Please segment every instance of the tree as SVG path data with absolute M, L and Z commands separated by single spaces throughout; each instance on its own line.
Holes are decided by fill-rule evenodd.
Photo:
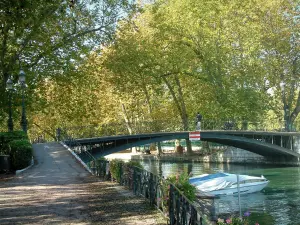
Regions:
M 278 2 L 274 2 L 269 9 L 267 14 L 262 19 L 262 23 L 264 24 L 262 33 L 265 34 L 262 39 L 263 47 L 262 51 L 263 53 L 261 57 L 267 71 L 266 75 L 266 79 L 270 88 L 274 94 L 272 95 L 274 103 L 272 109 L 276 113 L 278 118 L 283 118 L 284 122 L 284 129 L 290 131 L 300 111 L 300 84 L 299 80 L 300 72 L 300 44 L 299 40 L 300 36 L 299 29 L 300 24 L 299 17 L 299 5 L 297 1 L 284 1 L 284 4 Z
M 110 1 L 111 0 L 85 1 L 63 1 L 59 0 L 51 1 L 43 0 L 38 2 L 29 0 L 19 0 L 15 1 L 5 0 L 0 3 L 1 12 L 0 21 L 1 26 L 0 41 L 0 79 L 1 83 L 0 90 L 0 113 L 2 118 L 4 113 L 3 106 L 7 104 L 5 90 L 5 83 L 10 75 L 16 83 L 18 71 L 22 68 L 27 73 L 27 83 L 29 89 L 34 89 L 43 83 L 47 77 L 56 77 L 62 80 L 68 81 L 67 73 L 69 75 L 68 71 L 74 71 L 86 55 L 96 46 L 98 46 L 113 38 L 115 28 L 118 20 L 129 15 L 130 11 L 134 9 L 134 5 L 122 0 Z M 31 96 L 28 96 L 28 103 L 30 103 Z

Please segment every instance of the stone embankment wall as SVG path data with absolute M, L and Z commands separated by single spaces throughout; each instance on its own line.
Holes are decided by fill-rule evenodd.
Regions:
M 165 154 L 160 155 L 160 156 L 152 154 L 150 155 L 140 154 L 142 155 L 131 155 L 131 159 L 141 160 L 145 159 L 150 160 L 173 161 L 196 161 L 203 162 L 226 163 L 258 163 L 260 164 L 266 161 L 264 157 L 254 153 L 245 150 L 232 147 L 223 147 L 221 148 L 212 150 L 210 149 L 205 150 L 205 149 L 201 150 L 201 149 L 194 151 L 194 154 L 190 156 L 185 153 L 183 154 L 178 154 L 169 152 Z
M 261 164 L 266 162 L 266 161 L 265 157 L 245 150 L 232 147 L 228 147 L 223 150 L 217 151 L 213 154 L 201 157 L 201 161 L 206 162 L 230 163 L 248 163 L 253 164 L 251 163 Z

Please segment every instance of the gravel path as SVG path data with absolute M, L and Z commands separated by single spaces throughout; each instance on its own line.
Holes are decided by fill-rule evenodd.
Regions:
M 142 198 L 135 196 L 130 192 L 114 183 L 101 181 L 96 177 L 90 175 L 71 155 L 67 150 L 58 143 L 33 144 L 36 162 L 33 167 L 18 175 L 11 179 L 0 179 L 0 224 L 98 224 L 113 225 L 117 224 L 130 225 L 158 225 L 167 224 L 166 221 L 157 210 L 151 209 L 148 203 Z

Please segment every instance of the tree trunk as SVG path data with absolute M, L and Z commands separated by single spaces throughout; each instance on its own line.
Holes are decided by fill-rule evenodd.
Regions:
M 168 81 L 166 77 L 163 77 L 163 79 L 167 86 L 173 98 L 175 104 L 177 108 L 180 115 L 183 127 L 183 130 L 187 131 L 188 129 L 189 131 L 188 121 L 188 117 L 187 115 L 185 102 L 183 96 L 181 84 L 177 74 L 173 74 L 175 75 L 175 81 L 178 88 L 178 97 L 176 96 L 174 88 L 171 85 Z M 192 152 L 191 144 L 189 143 L 187 143 L 187 154 L 191 154 Z M 189 142 L 188 140 L 187 142 Z
M 162 153 L 162 150 L 161 143 L 159 142 L 157 142 L 157 154 L 159 157 Z
M 184 140 L 186 140 L 187 151 L 187 155 L 191 155 L 193 153 L 192 150 L 192 146 L 191 142 L 188 138 Z
M 122 102 L 121 104 L 123 115 L 127 129 L 130 135 L 131 133 L 132 135 L 132 129 L 129 118 L 128 117 L 126 109 L 124 104 Z
M 210 153 L 210 149 L 209 144 L 207 141 L 202 141 L 202 151 L 204 154 L 207 153 L 209 154 Z

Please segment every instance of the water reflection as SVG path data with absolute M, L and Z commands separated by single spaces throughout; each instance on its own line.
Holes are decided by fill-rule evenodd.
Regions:
M 260 212 L 266 212 L 267 204 L 266 198 L 264 194 L 260 192 L 256 192 L 258 193 L 245 194 L 240 196 L 240 201 L 242 214 L 247 211 L 262 213 Z M 221 215 L 229 215 L 233 213 L 236 215 L 239 215 L 239 209 L 238 198 L 235 194 L 234 196 L 222 196 L 218 199 L 216 201 L 217 206 L 216 209 L 218 214 Z
M 194 176 L 206 173 L 224 172 L 235 173 L 258 176 L 264 175 L 270 182 L 266 188 L 261 192 L 243 195 L 241 195 L 241 205 L 242 213 L 249 210 L 251 213 L 251 220 L 259 222 L 259 224 L 274 225 L 300 225 L 300 168 L 296 167 L 276 167 L 276 168 L 266 165 L 247 165 L 225 164 L 214 164 L 193 162 L 189 163 L 152 162 L 148 161 L 143 161 L 142 163 L 146 169 L 158 175 L 161 175 L 165 177 L 181 172 L 189 173 L 192 172 Z M 221 215 L 236 213 L 237 216 L 239 212 L 238 200 L 237 196 L 224 196 L 217 200 L 217 212 Z

